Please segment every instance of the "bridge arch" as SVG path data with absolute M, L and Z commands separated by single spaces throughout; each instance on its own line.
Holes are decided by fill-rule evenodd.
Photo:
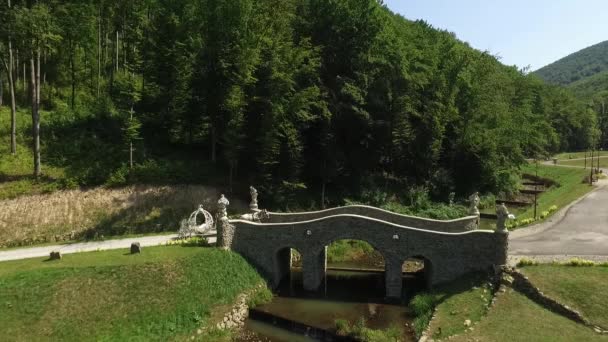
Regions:
M 294 251 L 298 251 L 298 254 L 302 255 L 301 251 L 302 250 L 290 245 L 277 248 L 276 249 L 273 254 L 273 273 L 272 273 L 274 277 L 273 282 L 276 287 L 285 277 L 290 275 L 293 264 L 294 255 Z
M 218 226 L 218 240 L 221 247 L 235 250 L 245 257 L 271 279 L 273 285 L 277 286 L 285 266 L 277 262 L 280 251 L 288 247 L 296 249 L 301 252 L 303 260 L 303 286 L 305 290 L 315 290 L 319 288 L 325 276 L 326 268 L 326 246 L 335 240 L 350 239 L 366 241 L 383 255 L 385 263 L 386 297 L 402 297 L 402 266 L 404 261 L 411 257 L 422 257 L 427 267 L 425 275 L 428 284 L 433 285 L 449 281 L 471 272 L 489 270 L 498 265 L 505 265 L 506 259 L 508 233 L 479 230 L 455 233 L 441 232 L 402 225 L 364 216 L 348 214 L 341 214 L 297 222 L 271 223 L 260 223 L 238 220 L 230 220 Z

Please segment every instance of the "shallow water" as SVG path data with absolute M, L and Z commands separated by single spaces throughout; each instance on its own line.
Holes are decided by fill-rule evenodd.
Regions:
M 366 327 L 377 329 L 386 329 L 394 326 L 400 330 L 402 337 L 402 341 L 415 341 L 410 326 L 413 317 L 407 307 L 402 304 L 387 303 L 384 298 L 384 272 L 378 272 L 329 270 L 321 290 L 316 293 L 305 292 L 302 287 L 302 276 L 299 269 L 293 269 L 290 277 L 286 278 L 276 290 L 276 295 L 272 302 L 256 308 L 258 312 L 280 318 L 280 322 L 267 317 L 262 318 L 264 322 L 254 319 L 250 319 L 246 322 L 244 334 L 236 341 L 317 341 L 302 335 L 310 331 L 303 325 L 331 333 L 335 332 L 335 320 L 344 319 L 353 324 L 362 318 L 366 321 Z M 413 283 L 417 284 L 418 280 L 411 277 L 404 277 L 404 282 L 410 289 L 414 288 Z M 295 334 L 287 329 L 298 331 L 303 334 Z M 309 335 L 318 336 L 314 332 Z

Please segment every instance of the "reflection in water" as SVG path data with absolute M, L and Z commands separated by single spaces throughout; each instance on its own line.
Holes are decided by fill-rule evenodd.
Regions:
M 395 326 L 400 330 L 404 341 L 415 341 L 413 334 L 409 325 L 413 317 L 406 306 L 402 304 L 391 304 L 385 302 L 384 272 L 343 271 L 329 269 L 322 289 L 317 294 L 304 291 L 302 287 L 302 274 L 300 269 L 293 268 L 290 276 L 284 279 L 276 291 L 277 295 L 271 303 L 257 307 L 256 310 L 264 314 L 270 314 L 289 321 L 303 323 L 309 326 L 331 332 L 335 332 L 335 320 L 344 319 L 354 323 L 361 318 L 365 319 L 367 328 L 376 329 L 387 329 Z M 298 340 L 293 333 L 269 324 L 250 319 L 245 326 L 245 332 L 238 341 L 312 341 L 308 338 L 300 336 Z M 414 289 L 419 287 L 422 282 L 415 276 L 404 276 L 404 288 Z M 292 328 L 292 325 L 281 324 L 287 328 Z M 412 293 L 404 293 L 408 298 Z

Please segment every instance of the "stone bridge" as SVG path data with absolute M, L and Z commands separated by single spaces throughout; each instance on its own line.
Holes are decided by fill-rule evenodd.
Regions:
M 402 266 L 406 259 L 417 258 L 424 260 L 425 276 L 429 286 L 452 280 L 471 272 L 491 270 L 494 265 L 506 265 L 508 233 L 490 231 L 474 230 L 478 218 L 474 216 L 448 221 L 432 220 L 402 215 L 367 206 L 348 206 L 318 212 L 287 214 L 273 213 L 262 223 L 239 220 L 226 221 L 218 225 L 218 246 L 236 251 L 254 264 L 273 286 L 277 286 L 283 277 L 289 274 L 291 263 L 291 248 L 301 252 L 304 289 L 313 291 L 318 289 L 322 283 L 326 272 L 326 246 L 337 240 L 352 239 L 366 241 L 384 256 L 386 297 L 400 297 L 402 292 Z

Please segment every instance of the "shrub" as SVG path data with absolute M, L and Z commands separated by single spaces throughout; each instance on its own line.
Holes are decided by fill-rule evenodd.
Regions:
M 272 300 L 273 296 L 272 292 L 265 286 L 262 287 L 262 288 L 254 292 L 249 298 L 247 302 L 248 306 L 251 308 L 253 308 L 260 305 L 268 303 Z
M 558 207 L 555 205 L 551 205 L 553 206 L 549 207 L 548 211 L 551 213 L 552 213 L 558 210 Z
M 352 337 L 357 340 L 365 342 L 396 342 L 401 340 L 400 332 L 398 328 L 393 326 L 385 330 L 379 330 L 367 328 L 366 323 L 364 318 L 360 318 L 353 326 L 346 320 L 342 319 L 338 319 L 335 321 L 336 331 L 338 335 Z
M 527 258 L 523 258 L 517 263 L 517 267 L 532 266 L 536 266 L 540 264 L 535 260 Z
M 550 214 L 550 212 L 548 211 L 543 211 L 540 216 L 541 219 L 543 219 L 549 216 Z
M 426 293 L 422 293 L 417 295 L 410 301 L 409 305 L 413 312 L 415 316 L 413 323 L 414 330 L 417 338 L 419 338 L 428 325 L 432 317 L 434 309 L 438 303 L 438 298 L 430 294 Z
M 568 261 L 562 264 L 566 266 L 583 267 L 594 266 L 597 264 L 596 263 L 592 261 L 579 258 L 573 258 Z

